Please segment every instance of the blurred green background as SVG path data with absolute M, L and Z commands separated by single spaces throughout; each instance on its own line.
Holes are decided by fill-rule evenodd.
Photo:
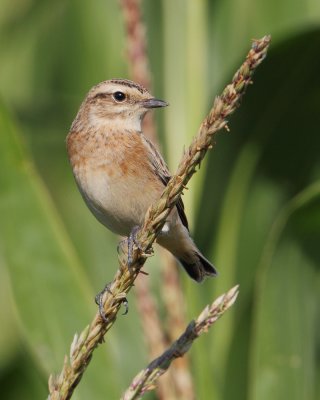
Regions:
M 188 319 L 195 317 L 206 304 L 235 284 L 240 283 L 240 295 L 236 304 L 210 332 L 196 343 L 191 352 L 197 399 L 299 400 L 320 399 L 320 97 L 320 0 L 221 0 L 165 0 L 161 2 L 142 1 L 142 8 L 146 24 L 154 94 L 169 101 L 171 107 L 156 113 L 162 150 L 173 172 L 184 147 L 188 145 L 215 97 L 230 80 L 249 49 L 251 39 L 271 33 L 272 42 L 268 57 L 259 68 L 240 108 L 230 121 L 231 133 L 220 133 L 216 139 L 217 143 L 184 197 L 195 241 L 218 268 L 220 276 L 199 286 L 182 275 Z M 39 399 L 47 397 L 47 374 L 60 370 L 74 333 L 82 330 L 95 312 L 94 296 L 113 276 L 117 267 L 116 237 L 97 223 L 84 204 L 75 186 L 65 151 L 65 137 L 82 99 L 91 86 L 105 79 L 128 76 L 123 18 L 118 1 L 50 0 L 1 0 L 0 15 L 0 384 L 2 399 Z M 133 290 L 129 297 L 131 309 L 127 317 L 119 318 L 103 346 L 99 348 L 75 395 L 75 399 L 117 399 L 135 374 L 147 364 L 147 357 L 139 317 L 135 308 Z M 146 266 L 155 287 L 159 276 L 159 260 L 156 254 Z

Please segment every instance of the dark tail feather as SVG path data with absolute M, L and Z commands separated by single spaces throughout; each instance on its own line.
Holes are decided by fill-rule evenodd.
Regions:
M 195 257 L 191 260 L 191 259 L 187 261 L 185 260 L 179 259 L 179 261 L 182 265 L 190 277 L 198 282 L 201 282 L 207 276 L 216 276 L 217 272 L 215 268 L 203 255 L 199 253 L 195 253 Z

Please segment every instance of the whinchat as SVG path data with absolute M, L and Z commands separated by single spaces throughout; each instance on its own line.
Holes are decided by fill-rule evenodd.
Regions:
M 170 178 L 170 173 L 166 164 L 154 145 L 143 135 L 141 123 L 148 110 L 167 106 L 167 102 L 152 97 L 148 91 L 140 85 L 131 81 L 122 79 L 112 79 L 100 83 L 91 89 L 81 105 L 67 137 L 67 149 L 74 176 L 79 189 L 88 207 L 99 221 L 113 232 L 123 236 L 128 236 L 133 228 L 142 224 L 147 210 L 151 204 L 158 200 Z M 207 276 L 216 276 L 216 269 L 199 251 L 189 234 L 188 223 L 184 210 L 183 202 L 180 198 L 176 207 L 171 211 L 161 232 L 157 239 L 158 243 L 172 253 L 180 262 L 190 277 L 199 282 Z

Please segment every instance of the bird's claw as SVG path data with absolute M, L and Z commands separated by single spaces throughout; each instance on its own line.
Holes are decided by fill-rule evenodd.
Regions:
M 123 303 L 125 310 L 122 314 L 123 315 L 129 314 L 128 313 L 129 309 L 129 305 L 128 301 L 126 297 L 124 297 L 123 302 Z
M 125 246 L 126 244 L 127 256 L 127 264 L 129 271 L 133 263 L 133 259 L 134 247 L 135 245 L 141 253 L 141 256 L 147 258 L 153 256 L 154 253 L 152 247 L 150 249 L 146 250 L 141 246 L 137 238 L 137 234 L 140 228 L 139 226 L 135 226 L 132 230 L 129 235 L 126 239 L 120 241 L 117 246 L 117 250 L 118 254 L 125 253 L 124 245 Z
M 109 282 L 104 288 L 104 289 L 95 296 L 95 302 L 98 306 L 100 316 L 103 321 L 103 322 L 107 323 L 108 322 L 108 318 L 106 317 L 105 312 L 103 305 L 103 295 L 107 292 L 113 295 L 112 291 L 110 289 L 111 284 Z M 124 306 L 125 310 L 123 314 L 121 315 L 125 315 L 128 313 L 129 309 L 129 304 L 125 293 L 121 293 L 115 297 L 118 299 L 120 299 Z
M 143 251 L 137 239 L 137 234 L 140 228 L 139 226 L 134 226 L 127 239 L 127 243 L 128 249 L 127 247 L 128 255 L 128 264 L 129 270 L 133 263 L 133 248 L 134 244 L 142 253 Z
M 103 295 L 107 292 L 111 294 L 112 296 L 112 293 L 110 289 L 111 284 L 109 283 L 105 285 L 104 289 L 95 296 L 95 302 L 98 306 L 100 316 L 105 323 L 109 322 L 108 321 L 107 316 L 106 318 L 105 313 L 103 305 Z

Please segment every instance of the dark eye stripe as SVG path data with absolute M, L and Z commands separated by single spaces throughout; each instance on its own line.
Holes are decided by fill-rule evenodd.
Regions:
M 95 99 L 102 98 L 100 99 L 106 98 L 111 94 L 107 93 L 99 92 L 101 93 L 97 93 L 93 98 Z

